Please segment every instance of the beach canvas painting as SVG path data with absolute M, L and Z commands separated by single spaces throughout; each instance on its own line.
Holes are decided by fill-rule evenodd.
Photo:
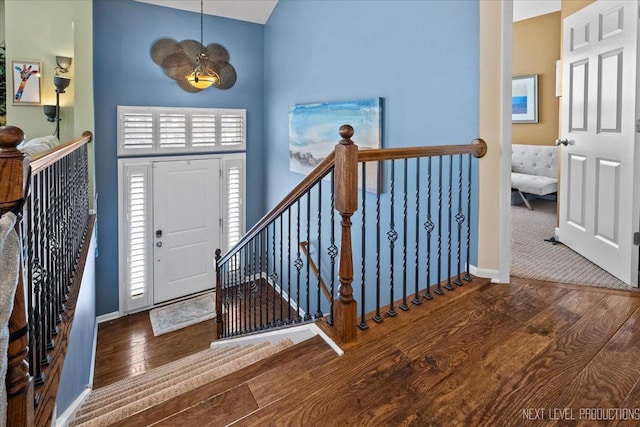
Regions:
M 537 75 L 524 76 L 513 77 L 512 82 L 512 123 L 538 123 Z
M 341 125 L 348 124 L 354 128 L 354 135 L 352 139 L 358 146 L 360 150 L 381 148 L 382 133 L 381 128 L 381 119 L 382 111 L 380 98 L 320 103 L 296 105 L 290 108 L 289 119 L 290 171 L 306 175 L 321 162 L 334 148 L 341 138 L 338 131 Z M 366 187 L 367 191 L 376 192 L 376 172 L 375 164 L 367 164 L 367 172 Z

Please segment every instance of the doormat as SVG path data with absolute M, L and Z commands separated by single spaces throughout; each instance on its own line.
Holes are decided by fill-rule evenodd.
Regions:
M 150 319 L 154 335 L 157 336 L 171 332 L 215 317 L 215 297 L 213 293 L 208 293 L 197 297 L 154 309 L 150 311 Z

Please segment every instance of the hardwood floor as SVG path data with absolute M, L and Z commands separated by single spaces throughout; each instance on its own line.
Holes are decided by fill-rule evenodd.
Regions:
M 188 399 L 179 399 L 128 420 L 121 425 L 229 425 L 319 425 L 514 426 L 556 425 L 631 426 L 640 424 L 640 293 L 541 282 L 513 278 L 511 285 L 491 284 L 478 280 L 378 324 L 369 321 L 369 330 L 359 332 L 356 342 L 343 345 L 346 354 L 339 358 L 320 341 L 309 342 L 202 388 Z M 155 365 L 208 346 L 214 325 L 197 325 L 160 337 L 151 336 L 141 314 L 100 325 L 95 384 L 105 384 Z M 330 334 L 333 330 L 319 321 L 322 328 Z M 154 343 L 164 338 L 165 344 Z

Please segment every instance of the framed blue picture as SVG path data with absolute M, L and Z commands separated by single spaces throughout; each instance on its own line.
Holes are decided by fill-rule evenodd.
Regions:
M 527 75 L 523 76 L 513 77 L 512 82 L 512 123 L 538 123 L 538 75 Z
M 354 128 L 353 140 L 360 150 L 381 148 L 382 142 L 382 102 L 380 97 L 365 99 L 294 105 L 289 109 L 289 137 L 290 171 L 306 175 L 314 169 L 334 148 L 340 140 L 338 131 L 341 125 L 348 124 Z M 367 164 L 366 189 L 372 192 L 376 191 L 377 166 L 373 164 Z

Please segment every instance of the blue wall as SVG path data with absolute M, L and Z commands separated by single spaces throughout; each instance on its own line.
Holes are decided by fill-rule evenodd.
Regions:
M 383 147 L 394 147 L 470 143 L 479 133 L 479 1 L 310 1 L 279 1 L 265 28 L 265 128 L 266 208 L 273 207 L 303 176 L 289 171 L 288 134 L 288 111 L 290 106 L 305 103 L 378 97 L 383 97 Z M 477 263 L 477 187 L 474 183 L 472 202 L 472 244 L 471 263 Z M 473 177 L 477 183 L 477 163 L 474 159 Z M 358 143 L 357 128 L 353 140 Z M 336 143 L 340 137 L 336 128 Z
M 263 156 L 264 82 L 264 26 L 240 21 L 204 15 L 204 44 L 215 42 L 226 47 L 230 54 L 230 61 L 237 70 L 238 79 L 234 87 L 226 91 L 211 89 L 194 94 L 183 91 L 152 61 L 148 51 L 157 38 L 168 37 L 180 41 L 186 39 L 199 39 L 199 14 L 136 2 L 131 0 L 94 0 L 94 69 L 96 185 L 98 196 L 99 257 L 96 264 L 97 286 L 97 315 L 118 311 L 118 238 L 117 167 L 116 148 L 117 136 L 116 107 L 120 105 L 141 106 L 156 106 L 242 108 L 247 110 L 247 196 L 246 201 L 247 225 L 251 226 L 263 214 L 265 201 L 263 189 L 253 184 L 264 182 Z
M 91 366 L 93 359 L 93 345 L 96 328 L 95 297 L 95 263 L 96 235 L 94 230 L 90 243 L 79 295 L 77 301 L 73 322 L 56 400 L 57 414 L 61 415 L 90 384 L 92 380 Z

